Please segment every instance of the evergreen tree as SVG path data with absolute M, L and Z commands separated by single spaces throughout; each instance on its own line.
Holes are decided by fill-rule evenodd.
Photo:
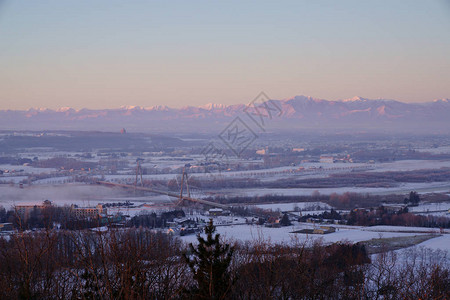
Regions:
M 7 214 L 6 209 L 2 206 L 0 206 L 0 223 L 6 222 L 7 218 Z
M 420 201 L 420 197 L 418 193 L 414 191 L 411 191 L 409 197 L 409 202 L 415 205 L 417 205 Z
M 282 218 L 280 222 L 281 225 L 284 226 L 290 226 L 291 224 L 291 223 L 287 214 L 285 213 Z
M 186 261 L 193 274 L 193 278 L 197 285 L 188 291 L 190 296 L 194 299 L 226 299 L 234 282 L 231 278 L 229 268 L 234 250 L 229 244 L 222 244 L 220 241 L 220 234 L 213 235 L 216 229 L 211 218 L 205 229 L 206 239 L 199 234 L 197 236 L 198 244 L 195 248 L 192 244 L 189 245 L 190 255 L 183 253 Z

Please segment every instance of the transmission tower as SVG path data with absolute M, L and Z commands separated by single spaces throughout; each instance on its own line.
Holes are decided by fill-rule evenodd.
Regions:
M 143 188 L 142 170 L 141 166 L 141 162 L 144 160 L 140 158 L 137 158 L 136 161 L 137 166 L 136 167 L 136 174 L 134 186 L 137 187 L 138 183 L 138 175 L 140 175 L 140 184 Z
M 190 168 L 190 164 L 186 164 L 183 168 L 181 182 L 180 193 L 179 200 L 177 204 L 178 205 L 182 205 L 183 203 L 183 196 L 184 182 L 186 186 L 186 190 L 189 198 L 191 197 L 190 194 L 190 192 L 188 180 L 188 176 L 186 168 Z

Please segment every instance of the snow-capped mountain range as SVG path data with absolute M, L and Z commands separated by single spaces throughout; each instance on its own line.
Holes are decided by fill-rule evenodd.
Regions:
M 325 130 L 371 130 L 376 131 L 450 133 L 450 99 L 442 99 L 421 103 L 408 103 L 387 99 L 369 99 L 358 97 L 343 100 L 331 101 L 304 96 L 296 96 L 282 100 L 271 100 L 267 102 L 258 104 L 258 112 L 264 116 L 265 108 L 274 108 L 270 119 L 266 113 L 264 130 L 312 130 L 316 129 Z M 145 132 L 196 132 L 213 133 L 223 129 L 237 116 L 252 129 L 255 124 L 256 116 L 252 119 L 245 111 L 249 112 L 246 104 L 229 105 L 215 104 L 211 103 L 200 107 L 189 106 L 177 109 L 161 105 L 148 107 L 130 106 L 125 106 L 115 109 L 82 109 L 78 110 L 66 107 L 55 110 L 43 108 L 34 108 L 27 110 L 0 110 L 0 130 L 86 130 L 117 131 L 123 128 L 134 131 Z M 250 106 L 250 112 L 255 113 L 254 107 Z M 258 127 L 254 130 L 260 130 L 262 126 Z

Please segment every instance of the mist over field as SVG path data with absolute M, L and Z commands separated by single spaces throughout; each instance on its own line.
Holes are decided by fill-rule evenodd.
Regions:
M 0 205 L 7 207 L 17 205 L 22 205 L 26 204 L 39 205 L 45 200 L 50 200 L 61 206 L 75 204 L 85 206 L 94 206 L 99 202 L 105 201 L 111 198 L 115 199 L 120 196 L 129 196 L 125 191 L 115 190 L 106 187 L 95 185 L 65 184 L 67 185 L 51 185 L 31 186 L 21 189 L 14 186 L 0 185 Z

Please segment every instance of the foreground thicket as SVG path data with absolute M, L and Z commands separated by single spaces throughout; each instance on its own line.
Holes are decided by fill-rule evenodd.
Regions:
M 207 236 L 188 248 L 176 238 L 142 229 L 128 229 L 101 231 L 51 231 L 22 233 L 0 240 L 0 299 L 232 299 L 450 299 L 450 278 L 447 254 L 424 249 L 410 250 L 405 256 L 397 257 L 395 253 L 387 252 L 369 258 L 363 246 L 344 243 L 325 246 L 318 242 L 310 243 L 293 242 L 289 245 L 277 245 L 264 241 L 237 244 L 225 243 L 216 233 L 211 222 L 206 229 Z

